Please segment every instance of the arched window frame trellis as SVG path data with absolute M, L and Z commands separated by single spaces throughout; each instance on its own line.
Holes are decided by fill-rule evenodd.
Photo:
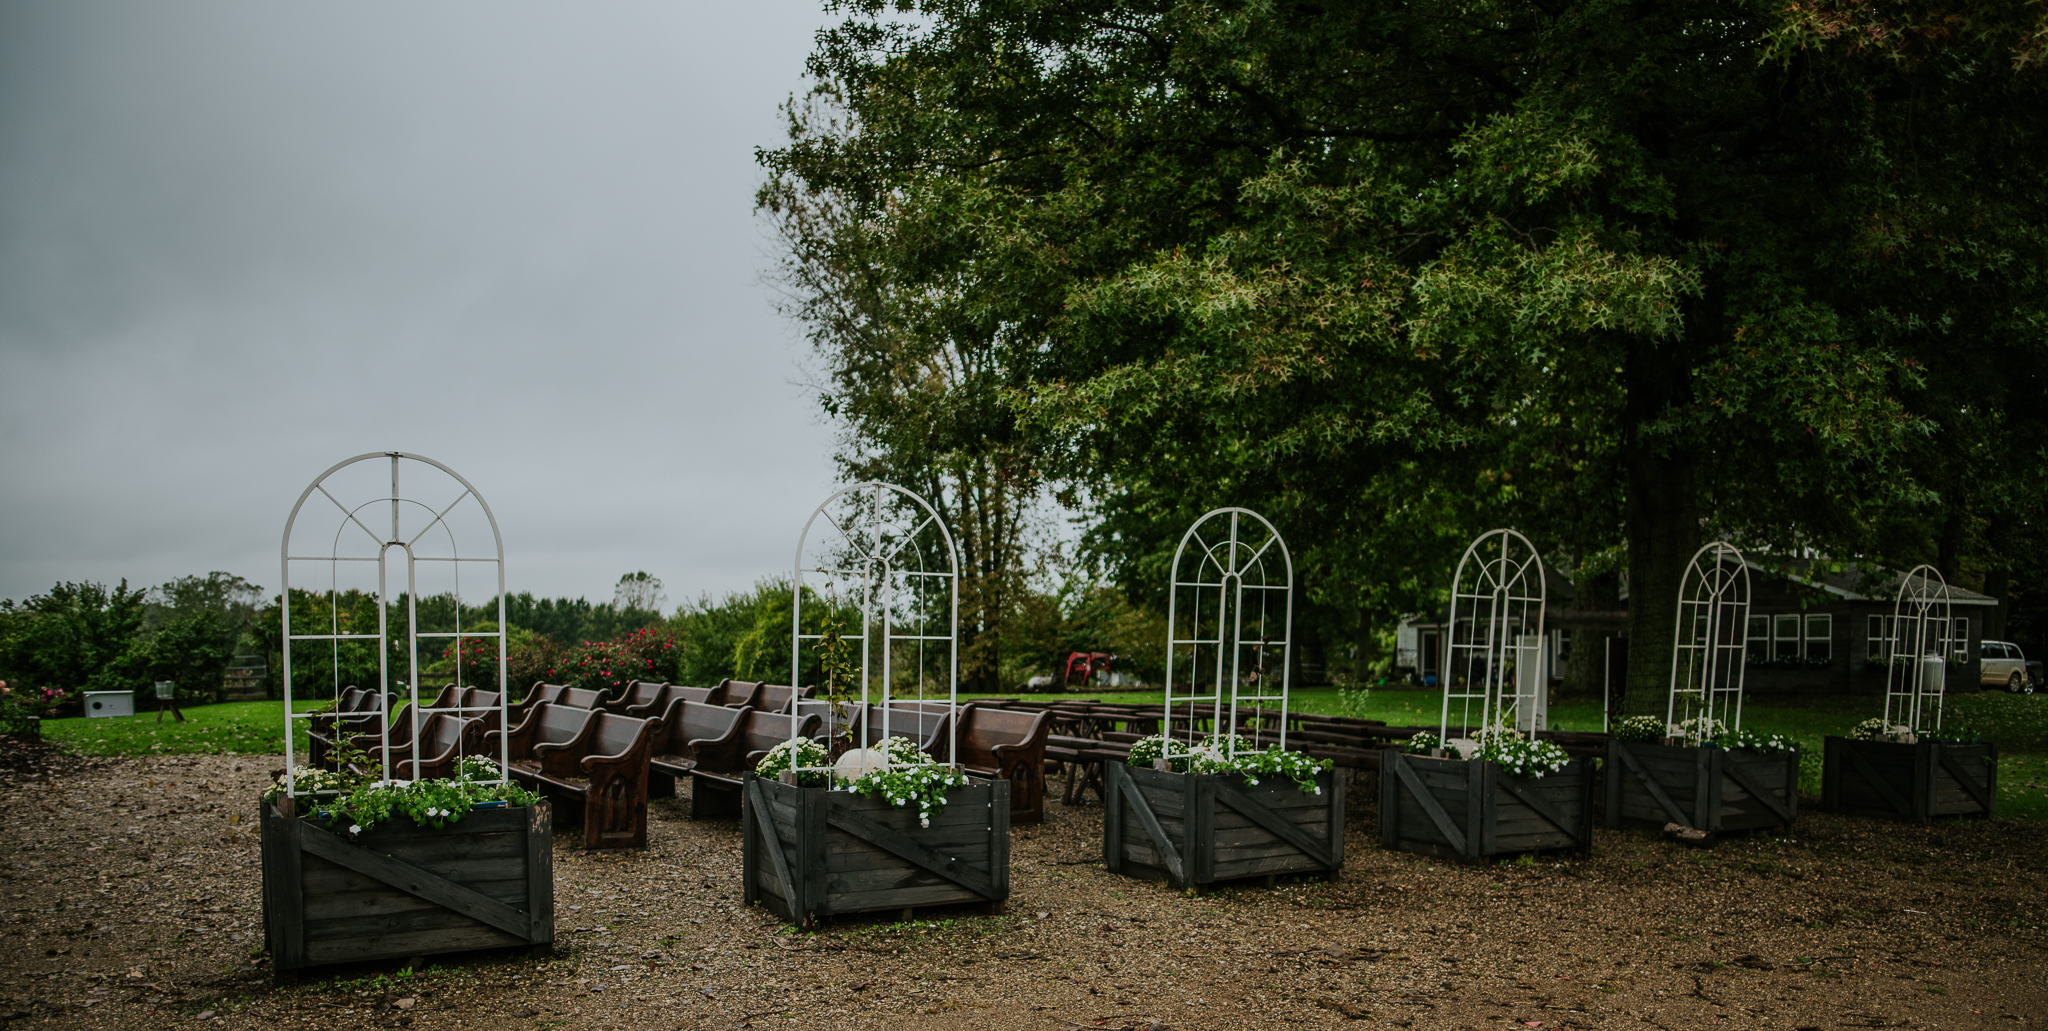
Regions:
M 310 720 L 316 713 L 299 709 L 294 682 L 295 642 L 327 642 L 336 675 L 326 702 L 338 700 L 341 691 L 339 650 L 343 640 L 374 640 L 378 653 L 377 703 L 383 779 L 394 778 L 389 759 L 392 734 L 387 703 L 393 692 L 390 663 L 391 555 L 395 548 L 405 555 L 406 649 L 405 683 L 411 702 L 411 726 L 398 729 L 412 740 L 414 761 L 419 761 L 418 734 L 430 715 L 444 711 L 472 717 L 494 709 L 503 727 L 507 710 L 504 547 L 497 521 L 485 498 L 467 479 L 445 464 L 420 455 L 394 451 L 361 454 L 331 466 L 312 481 L 295 502 L 282 534 L 280 612 L 287 789 L 297 797 L 294 720 Z M 453 641 L 458 653 L 464 639 L 496 639 L 495 707 L 421 708 L 419 643 L 424 639 Z M 375 635 L 342 633 L 339 623 L 339 569 L 344 562 L 376 562 L 378 627 Z M 449 562 L 456 596 L 455 629 L 450 632 L 420 632 L 418 566 L 422 562 Z M 327 625 L 324 633 L 301 633 L 292 610 L 293 564 L 327 564 Z M 497 615 L 494 632 L 471 632 L 461 627 L 461 570 L 464 563 L 488 563 L 493 574 Z M 341 513 L 327 555 L 293 554 L 293 535 L 308 502 L 317 492 Z M 325 487 L 336 474 L 359 463 L 386 459 L 390 464 L 390 492 L 346 504 Z M 438 507 L 403 494 L 403 471 L 407 462 L 421 463 L 446 475 L 462 489 Z M 474 499 L 492 532 L 491 550 L 485 556 L 464 555 L 448 517 L 465 501 Z M 358 531 L 378 545 L 375 557 L 345 554 L 344 540 L 359 541 Z M 436 529 L 448 545 L 448 555 L 421 557 L 418 549 Z M 408 506 L 415 506 L 430 518 L 408 538 L 400 529 Z M 371 529 L 386 524 L 381 506 L 389 504 L 388 535 Z M 499 768 L 506 768 L 504 735 L 500 735 Z M 462 663 L 456 665 L 459 685 Z
M 1695 553 L 1682 577 L 1675 619 L 1672 671 L 1667 702 L 1666 730 L 1703 716 L 1702 733 L 1717 719 L 1730 731 L 1740 730 L 1745 680 L 1748 617 L 1752 592 L 1747 562 L 1738 548 L 1720 540 L 1705 545 Z
M 802 648 L 824 636 L 803 631 L 805 573 L 853 586 L 861 623 L 859 656 L 860 712 L 868 712 L 871 682 L 879 675 L 881 682 L 882 737 L 892 736 L 897 698 L 893 695 L 891 651 L 899 641 L 946 644 L 946 700 L 953 718 L 947 719 L 947 765 L 957 765 L 958 701 L 958 551 L 949 529 L 932 505 L 915 492 L 885 482 L 867 481 L 843 487 L 819 504 L 805 523 L 796 548 L 792 580 L 791 685 L 801 684 Z M 898 578 L 942 580 L 946 603 L 945 634 L 898 633 L 892 619 Z M 823 517 L 852 552 L 806 567 L 806 552 L 819 519 Z M 938 533 L 946 566 L 943 571 L 923 569 L 924 551 L 915 546 L 919 536 L 934 529 Z M 921 515 L 906 533 L 889 537 L 891 501 Z M 841 521 L 831 512 L 835 502 L 855 501 L 855 521 Z M 891 561 L 904 552 L 919 558 L 917 569 L 894 568 Z M 791 742 L 796 740 L 801 724 L 800 706 L 791 705 Z M 831 772 L 831 767 L 794 766 L 791 772 Z M 831 608 L 830 594 L 821 591 L 821 601 Z M 918 702 L 926 701 L 921 681 Z M 924 669 L 921 650 L 917 668 Z
M 1451 738 L 1453 703 L 1462 701 L 1459 726 L 1473 731 L 1509 723 L 1525 731 L 1539 730 L 1543 669 L 1544 620 L 1547 586 L 1540 556 L 1525 536 L 1505 527 L 1482 534 L 1467 547 L 1454 573 L 1448 623 L 1444 635 L 1442 738 Z M 1480 721 L 1472 722 L 1474 703 L 1478 704 Z
M 1186 744 L 1193 746 L 1202 703 L 1209 703 L 1208 725 L 1217 732 L 1233 728 L 1225 737 L 1227 755 L 1234 756 L 1241 705 L 1279 702 L 1278 744 L 1285 749 L 1291 670 L 1291 622 L 1294 578 L 1289 549 L 1277 529 L 1261 515 L 1246 508 L 1224 507 L 1209 511 L 1188 528 L 1177 547 L 1170 573 L 1165 699 L 1168 736 L 1179 730 Z M 1202 600 L 1214 600 L 1215 635 L 1204 637 Z M 1279 693 L 1270 693 L 1270 650 L 1279 650 Z M 1275 642 L 1269 632 L 1276 593 L 1280 610 L 1280 638 Z M 1281 576 L 1276 582 L 1268 573 L 1268 553 L 1277 549 Z M 1256 601 L 1251 644 L 1246 639 L 1246 611 Z M 1212 542 L 1201 530 L 1217 520 L 1223 532 Z M 1187 693 L 1177 696 L 1175 684 L 1183 670 L 1187 676 Z M 1184 572 L 1192 543 L 1198 562 Z M 1246 530 L 1264 533 L 1264 540 L 1247 539 Z M 1215 650 L 1205 666 L 1203 648 Z M 1183 599 L 1193 603 L 1192 611 L 1184 610 Z
M 1887 666 L 1886 726 L 1904 725 L 1916 735 L 1940 729 L 1953 624 L 1950 591 L 1941 573 L 1931 565 L 1921 564 L 1908 573 L 1897 591 L 1885 658 Z M 1926 725 L 1931 708 L 1932 726 Z

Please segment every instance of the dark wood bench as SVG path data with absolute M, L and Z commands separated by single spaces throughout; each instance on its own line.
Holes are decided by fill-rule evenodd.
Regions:
M 367 766 L 355 765 L 350 768 L 359 774 L 382 777 L 382 770 L 388 769 L 392 778 L 409 780 L 438 779 L 453 776 L 460 756 L 479 754 L 484 733 L 482 720 L 463 717 L 451 712 L 424 713 L 417 750 L 411 738 L 410 717 L 392 727 L 392 739 L 388 748 L 371 747 L 367 752 L 371 761 Z M 386 754 L 389 758 L 388 763 L 381 761 Z
M 543 703 L 533 709 L 521 723 L 507 732 L 486 732 L 485 753 L 494 758 L 500 754 L 499 738 L 504 737 L 503 752 L 512 769 L 535 760 L 535 750 L 540 744 L 566 742 L 574 739 L 585 731 L 586 725 L 594 714 L 591 710 L 553 703 Z
M 790 739 L 792 719 L 789 715 L 747 710 L 738 729 L 738 746 L 717 757 L 700 756 L 692 771 L 692 818 L 737 818 L 740 813 L 741 775 L 754 768 L 770 749 Z M 814 715 L 797 718 L 797 737 L 814 738 L 819 732 L 818 718 Z
M 360 731 L 349 736 L 348 743 L 354 748 L 367 754 L 374 753 L 385 746 L 387 740 L 394 745 L 402 739 L 410 736 L 414 709 L 410 701 L 402 704 L 392 715 L 388 727 L 383 720 L 383 714 L 379 712 L 366 713 L 360 719 Z M 421 707 L 424 719 L 425 709 L 451 709 L 460 691 L 451 684 L 441 690 L 437 696 Z M 392 776 L 400 776 L 394 770 Z
M 532 746 L 532 759 L 514 760 L 510 772 L 515 779 L 531 784 L 550 797 L 573 803 L 583 810 L 584 848 L 644 848 L 646 844 L 646 817 L 649 745 L 659 722 L 586 709 L 582 730 L 566 740 L 541 741 Z M 546 726 L 545 716 L 558 708 L 548 705 L 534 714 Z
M 818 733 L 813 739 L 826 746 L 835 760 L 850 747 L 860 721 L 860 706 L 856 703 L 834 703 L 828 700 L 809 698 L 801 698 L 796 701 L 797 712 L 804 717 L 815 717 L 818 721 Z
M 963 712 L 957 740 L 957 762 L 971 773 L 1010 781 L 1011 819 L 1012 823 L 1043 823 L 1045 793 L 1044 762 L 1051 721 L 1049 713 L 1025 713 L 986 708 L 976 705 Z
M 659 716 L 666 712 L 677 699 L 687 700 L 703 704 L 717 705 L 718 688 L 702 688 L 668 684 L 652 702 L 626 708 L 623 714 L 636 717 Z
M 560 705 L 590 710 L 603 710 L 606 694 L 602 689 L 569 687 L 563 691 L 558 701 Z
M 662 727 L 650 749 L 650 796 L 667 797 L 675 794 L 675 778 L 690 774 L 702 758 L 716 768 L 730 768 L 739 762 L 742 745 L 740 730 L 745 716 L 753 710 L 727 708 L 677 696 L 661 715 Z
M 316 768 L 329 768 L 331 751 L 336 742 L 350 738 L 366 729 L 374 729 L 373 717 L 377 712 L 378 694 L 371 690 L 348 686 L 338 695 L 333 710 L 311 714 L 307 720 L 309 744 L 307 764 Z
M 760 682 L 745 682 L 727 678 L 721 682 L 718 688 L 721 693 L 718 699 L 719 704 L 734 708 L 743 707 L 758 708 L 757 699 L 764 684 Z
M 808 699 L 813 695 L 815 688 L 808 686 L 801 688 L 795 688 L 785 685 L 774 685 L 762 684 L 756 689 L 753 707 L 760 711 L 788 714 L 792 698 Z
M 619 697 L 606 699 L 600 702 L 600 707 L 615 714 L 632 715 L 631 708 L 652 705 L 661 694 L 667 683 L 636 681 L 629 684 Z
M 953 760 L 948 754 L 953 713 L 947 703 L 898 702 L 889 706 L 886 719 L 881 705 L 869 704 L 862 716 L 855 736 L 866 746 L 877 744 L 885 735 L 911 739 L 927 755 L 941 763 Z M 963 714 L 973 708 L 972 702 L 961 705 Z
M 1103 794 L 1104 762 L 1125 762 L 1129 754 L 1130 744 L 1069 735 L 1049 735 L 1044 753 L 1045 758 L 1059 762 L 1066 772 L 1062 801 L 1068 805 L 1079 804 L 1092 789 L 1100 799 Z
M 566 685 L 536 682 L 521 701 L 509 707 L 506 718 L 508 724 L 515 726 L 522 722 L 535 707 L 543 703 L 559 703 L 562 694 L 566 689 Z

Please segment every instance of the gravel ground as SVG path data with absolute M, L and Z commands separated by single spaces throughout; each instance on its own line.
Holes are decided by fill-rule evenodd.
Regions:
M 518 952 L 477 955 L 411 972 L 391 963 L 335 968 L 274 988 L 263 958 L 254 800 L 279 758 L 72 759 L 0 742 L 0 1027 L 130 1029 L 202 1022 L 222 1028 L 399 1026 L 419 1031 L 549 1028 L 974 1028 L 1073 1031 L 1078 1028 L 1637 1028 L 2033 1027 L 2048 1021 L 2044 824 L 2009 820 L 1910 827 L 1808 814 L 1788 835 L 1764 835 L 1697 851 L 1636 834 L 1600 833 L 1592 859 L 1462 867 L 1377 849 L 1366 791 L 1353 791 L 1347 864 L 1339 880 L 1227 889 L 1196 899 L 1107 874 L 1099 860 L 1100 807 L 1051 805 L 1048 824 L 1014 830 L 1013 896 L 1006 916 L 959 909 L 831 923 L 815 934 L 792 934 L 764 912 L 740 906 L 737 823 L 688 821 L 685 804 L 657 803 L 645 852 L 582 853 L 573 833 L 557 837 L 557 949 L 545 959 Z

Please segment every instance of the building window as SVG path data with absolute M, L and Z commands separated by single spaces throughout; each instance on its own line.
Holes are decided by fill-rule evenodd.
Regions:
M 1770 616 L 1752 615 L 1747 619 L 1747 662 L 1759 663 L 1768 661 L 1770 654 L 1769 640 Z
M 1804 655 L 1809 659 L 1832 660 L 1832 617 L 1828 614 L 1811 614 L 1804 617 L 1805 629 Z
M 1883 662 L 1888 652 L 1887 641 L 1888 634 L 1887 629 L 1888 617 L 1873 614 L 1867 617 L 1867 632 L 1866 653 L 1867 661 Z
M 1802 641 L 1801 640 L 1800 618 L 1797 614 L 1773 615 L 1773 646 L 1772 657 L 1776 660 L 1796 659 L 1800 654 Z
M 1969 621 L 1967 617 L 1953 618 L 1953 632 L 1949 643 L 1952 661 L 1967 662 L 1969 658 Z

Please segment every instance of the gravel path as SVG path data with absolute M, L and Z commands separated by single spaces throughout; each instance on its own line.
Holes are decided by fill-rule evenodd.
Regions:
M 2047 1023 L 2048 826 L 2011 820 L 1910 827 L 1808 814 L 1788 836 L 1766 835 L 1696 851 L 1634 834 L 1600 833 L 1592 859 L 1466 868 L 1377 849 L 1366 792 L 1353 791 L 1346 867 L 1340 880 L 1224 890 L 1198 899 L 1106 874 L 1099 861 L 1100 807 L 1050 805 L 1048 824 L 1014 830 L 1013 897 L 1006 916 L 963 910 L 921 910 L 913 923 L 848 919 L 802 935 L 739 903 L 738 824 L 687 820 L 685 803 L 657 803 L 646 852 L 583 854 L 571 833 L 556 842 L 558 945 L 551 959 L 499 952 L 406 974 L 390 963 L 338 968 L 274 989 L 263 957 L 254 799 L 281 758 L 243 757 L 75 760 L 0 742 L 0 1027 L 131 1029 L 200 1022 L 222 1029 L 404 1027 L 414 1029 L 974 1028 L 1068 1031 L 1078 1028 L 1639 1028 L 2037 1027 Z

